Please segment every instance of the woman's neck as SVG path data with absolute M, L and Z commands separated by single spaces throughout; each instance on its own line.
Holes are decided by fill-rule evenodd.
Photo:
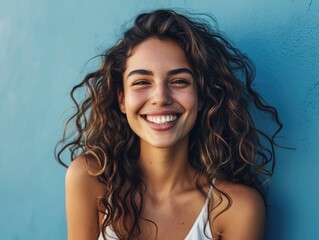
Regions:
M 189 189 L 194 187 L 194 179 L 195 171 L 188 161 L 188 139 L 173 147 L 169 148 L 155 148 L 149 145 L 141 143 L 139 162 L 147 188 L 147 193 L 153 198 L 159 201 L 168 197 L 172 193 L 174 193 Z

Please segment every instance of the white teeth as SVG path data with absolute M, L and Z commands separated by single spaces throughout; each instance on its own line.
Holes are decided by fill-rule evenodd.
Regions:
M 150 122 L 158 124 L 167 124 L 167 123 L 175 121 L 177 118 L 177 116 L 175 115 L 159 116 L 150 116 L 146 115 L 146 119 Z

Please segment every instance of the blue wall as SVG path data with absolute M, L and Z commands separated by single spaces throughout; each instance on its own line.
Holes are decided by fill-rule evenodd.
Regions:
M 85 75 L 95 64 L 86 65 L 86 61 L 114 42 L 120 36 L 122 24 L 130 19 L 140 11 L 160 7 L 179 7 L 198 12 L 209 12 L 216 16 L 220 27 L 236 45 L 250 56 L 256 64 L 258 72 L 255 87 L 260 90 L 267 101 L 277 107 L 285 126 L 281 135 L 286 137 L 280 141 L 286 145 L 297 147 L 297 151 L 279 150 L 276 172 L 270 184 L 270 201 L 271 205 L 266 232 L 267 239 L 315 239 L 319 234 L 318 222 L 319 218 L 319 190 L 317 185 L 319 176 L 319 32 L 319 4 L 317 0 L 260 0 L 245 0 L 239 1 L 229 0 L 211 1 L 207 0 L 161 1 L 134 0 L 129 1 L 85 0 L 27 0 L 0 0 L 0 194 L 0 239 L 66 239 L 66 228 L 64 200 L 64 178 L 65 170 L 55 162 L 53 154 L 54 145 L 61 136 L 63 125 L 70 112 L 71 101 L 68 96 L 69 89 Z

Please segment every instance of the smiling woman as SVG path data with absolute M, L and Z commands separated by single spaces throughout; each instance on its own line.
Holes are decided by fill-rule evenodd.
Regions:
M 101 68 L 87 75 L 81 83 L 72 89 L 71 94 L 78 110 L 69 120 L 67 126 L 74 120 L 77 128 L 77 136 L 69 142 L 61 141 L 63 145 L 57 155 L 58 160 L 64 164 L 60 157 L 65 149 L 70 148 L 72 161 L 66 174 L 66 191 L 68 239 L 160 239 L 171 240 L 188 239 L 253 240 L 262 239 L 265 209 L 264 182 L 271 176 L 274 162 L 274 138 L 281 128 L 276 109 L 265 104 L 251 86 L 254 75 L 254 68 L 250 61 L 204 21 L 169 10 L 157 10 L 139 15 L 117 44 L 104 53 Z M 279 129 L 270 136 L 256 129 L 251 117 L 249 106 L 267 112 L 274 117 Z M 88 88 L 90 95 L 82 104 L 74 99 L 74 92 L 82 88 Z M 268 141 L 269 145 L 261 145 Z

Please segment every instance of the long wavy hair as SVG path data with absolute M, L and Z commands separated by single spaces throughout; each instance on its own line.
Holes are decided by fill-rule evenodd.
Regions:
M 207 195 L 200 181 L 198 176 L 204 176 L 210 184 L 214 186 L 214 179 L 220 179 L 235 183 L 241 183 L 256 189 L 265 198 L 264 184 L 271 176 L 275 165 L 274 145 L 274 139 L 282 127 L 276 109 L 266 104 L 258 94 L 251 87 L 255 74 L 254 64 L 243 54 L 239 50 L 232 46 L 228 40 L 204 18 L 194 18 L 186 14 L 182 14 L 172 10 L 157 10 L 141 14 L 136 18 L 132 27 L 125 31 L 122 38 L 102 55 L 102 62 L 99 69 L 86 75 L 82 82 L 75 86 L 70 93 L 77 109 L 74 115 L 67 121 L 65 133 L 71 123 L 75 123 L 76 129 L 75 135 L 69 139 L 64 133 L 63 138 L 57 146 L 56 157 L 61 164 L 67 166 L 62 159 L 62 154 L 66 149 L 70 149 L 72 162 L 79 155 L 85 156 L 87 161 L 95 161 L 99 167 L 98 171 L 89 171 L 105 185 L 106 191 L 100 203 L 105 214 L 103 229 L 110 225 L 119 239 L 137 239 L 141 231 L 138 223 L 143 219 L 141 215 L 143 207 L 143 196 L 146 186 L 141 177 L 141 170 L 137 162 L 139 155 L 139 139 L 131 129 L 125 116 L 120 110 L 117 95 L 119 91 L 123 91 L 123 73 L 126 67 L 126 61 L 136 45 L 151 37 L 173 40 L 182 48 L 194 74 L 194 78 L 198 87 L 198 93 L 202 107 L 198 114 L 194 128 L 190 131 L 189 160 L 197 172 L 197 187 L 203 195 Z M 255 127 L 250 111 L 252 107 L 268 114 L 278 126 L 273 133 L 267 134 Z M 85 89 L 88 94 L 84 101 L 78 102 L 76 98 L 76 92 L 81 89 Z M 215 186 L 220 196 L 226 196 L 229 205 L 220 214 L 231 206 L 231 198 Z M 102 236 L 106 239 L 104 231 Z M 220 203 L 224 198 L 220 197 Z

